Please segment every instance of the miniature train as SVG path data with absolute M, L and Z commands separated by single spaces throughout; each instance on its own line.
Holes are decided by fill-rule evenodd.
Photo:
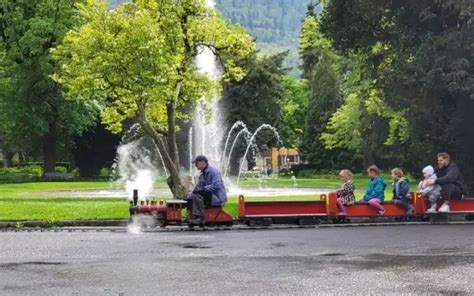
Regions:
M 365 203 L 357 203 L 348 207 L 346 216 L 338 216 L 337 197 L 335 193 L 320 194 L 319 200 L 309 201 L 246 201 L 243 195 L 239 196 L 238 211 L 238 219 L 234 218 L 224 210 L 223 206 L 207 208 L 205 212 L 205 226 L 232 226 L 236 221 L 250 226 L 255 225 L 267 226 L 273 224 L 297 224 L 301 225 L 316 224 L 325 221 L 332 223 L 339 223 L 350 222 L 350 218 L 375 218 L 380 217 L 376 209 Z M 151 216 L 161 228 L 170 225 L 187 225 L 187 220 L 183 214 L 187 202 L 183 200 L 153 201 L 138 201 L 138 195 L 135 190 L 133 201 L 130 202 L 130 218 L 141 215 Z M 474 220 L 474 198 L 466 198 L 450 201 L 450 213 L 444 213 L 428 214 L 429 202 L 424 199 L 423 193 L 411 193 L 411 201 L 414 208 L 414 215 L 410 218 L 428 221 L 434 217 L 442 215 L 447 218 L 453 215 L 462 215 L 468 221 Z M 397 218 L 405 216 L 405 210 L 396 205 L 392 201 L 382 202 L 385 209 L 384 217 L 390 217 Z

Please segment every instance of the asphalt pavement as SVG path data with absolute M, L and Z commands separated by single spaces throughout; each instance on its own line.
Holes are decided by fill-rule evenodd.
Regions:
M 413 225 L 409 226 L 250 230 L 175 232 L 150 232 L 139 234 L 120 232 L 0 232 L 0 295 L 337 295 L 474 295 L 474 225 Z

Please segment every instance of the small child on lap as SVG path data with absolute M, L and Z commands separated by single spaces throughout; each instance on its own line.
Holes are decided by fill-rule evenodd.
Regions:
M 418 185 L 418 191 L 424 194 L 425 197 L 429 200 L 431 207 L 426 211 L 429 213 L 436 213 L 437 202 L 441 197 L 441 186 L 437 184 L 431 185 L 426 185 L 426 181 L 431 179 L 436 181 L 437 177 L 434 171 L 434 168 L 430 165 L 425 167 L 422 171 L 424 179 Z
M 409 185 L 408 180 L 404 176 L 404 174 L 402 170 L 398 168 L 394 168 L 391 172 L 393 179 L 393 200 L 395 204 L 403 208 L 406 212 L 406 216 L 412 216 L 414 209 L 410 202 Z
M 347 206 L 354 204 L 355 200 L 354 191 L 355 191 L 355 187 L 352 182 L 352 173 L 348 170 L 342 170 L 339 174 L 342 184 L 340 189 L 336 191 L 337 197 L 337 204 L 339 212 L 337 216 L 347 216 Z
M 383 177 L 379 175 L 379 170 L 377 166 L 373 165 L 367 169 L 367 173 L 370 178 L 369 184 L 366 193 L 364 194 L 363 201 L 368 203 L 371 206 L 377 209 L 379 215 L 385 215 L 385 210 L 381 204 L 384 200 L 384 193 L 386 186 L 386 184 Z

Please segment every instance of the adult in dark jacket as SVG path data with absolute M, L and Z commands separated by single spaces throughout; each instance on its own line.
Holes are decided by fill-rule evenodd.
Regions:
M 450 160 L 450 154 L 443 152 L 442 153 L 438 153 L 437 158 L 438 165 L 435 171 L 437 176 L 437 180 L 429 180 L 430 185 L 437 184 L 441 186 L 441 195 L 444 201 L 443 205 L 439 208 L 438 212 L 449 212 L 449 201 L 452 199 L 461 199 L 465 191 L 464 179 L 462 174 L 459 168 L 455 163 Z
M 193 218 L 189 220 L 191 224 L 200 224 L 204 223 L 204 210 L 205 206 L 218 206 L 224 204 L 227 200 L 227 194 L 224 186 L 224 182 L 220 171 L 216 168 L 208 164 L 208 159 L 203 155 L 198 155 L 193 161 L 197 169 L 201 171 L 198 181 L 195 188 L 188 196 L 188 211 L 192 210 Z

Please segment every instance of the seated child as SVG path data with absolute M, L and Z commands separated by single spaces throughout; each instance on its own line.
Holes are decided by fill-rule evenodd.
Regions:
M 337 204 L 339 212 L 337 216 L 347 216 L 347 211 L 346 206 L 351 205 L 355 202 L 355 197 L 354 195 L 355 187 L 352 182 L 352 173 L 348 170 L 342 170 L 339 174 L 341 182 L 343 183 L 340 189 L 336 191 L 337 197 Z
M 408 179 L 404 178 L 404 174 L 402 170 L 398 168 L 394 168 L 391 172 L 394 181 L 393 186 L 393 200 L 395 204 L 403 208 L 406 212 L 406 216 L 410 216 L 413 215 L 414 208 L 410 202 L 409 186 Z
M 434 168 L 430 165 L 422 169 L 424 180 L 418 184 L 418 191 L 424 194 L 425 197 L 430 201 L 431 207 L 426 211 L 429 213 L 435 213 L 436 211 L 437 202 L 441 197 L 441 186 L 437 184 L 430 185 L 426 185 L 426 180 L 433 179 L 431 180 L 436 180 L 437 176 L 434 172 Z
M 366 192 L 363 197 L 363 201 L 367 203 L 378 210 L 379 215 L 385 215 L 385 210 L 381 204 L 384 200 L 384 191 L 386 187 L 386 184 L 383 177 L 379 175 L 379 170 L 377 166 L 373 165 L 366 170 L 370 179 L 367 191 Z

